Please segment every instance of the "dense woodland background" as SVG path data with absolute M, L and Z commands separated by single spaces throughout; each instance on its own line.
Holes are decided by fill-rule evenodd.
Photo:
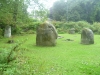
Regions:
M 100 17 L 100 0 L 68 0 L 57 0 L 50 9 L 46 9 L 45 5 L 42 3 L 40 3 L 40 0 L 0 0 L 0 36 L 2 35 L 3 37 L 4 33 L 4 30 L 7 25 L 10 25 L 12 28 L 12 34 L 17 34 L 26 32 L 29 33 L 35 33 L 32 31 L 35 31 L 36 27 L 40 24 L 46 20 L 51 19 L 53 24 L 55 25 L 59 33 L 64 33 L 68 31 L 68 29 L 73 28 L 75 28 L 76 32 L 80 33 L 81 29 L 84 27 L 88 27 L 94 31 L 94 32 L 99 33 L 100 25 L 99 27 Z M 31 1 L 33 1 L 33 10 L 30 14 L 27 10 L 30 5 L 31 5 Z M 30 32 L 27 32 L 28 31 Z
M 67 2 L 64 0 L 58 0 L 60 1 L 56 1 L 53 6 L 50 10 L 50 18 L 54 19 L 52 20 L 63 21 L 86 21 L 90 23 L 96 22 L 100 22 L 100 0 L 73 0 L 75 1 L 71 0 L 67 0 Z

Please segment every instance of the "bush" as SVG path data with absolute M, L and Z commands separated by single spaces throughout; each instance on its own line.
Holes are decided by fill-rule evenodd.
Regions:
M 16 59 L 17 56 L 17 52 L 19 49 L 18 48 L 21 44 L 24 43 L 27 39 L 26 39 L 20 42 L 20 43 L 18 43 L 14 46 L 12 48 L 9 49 L 0 48 L 0 75 L 13 75 L 15 71 L 15 67 L 14 66 L 16 65 L 15 61 L 12 61 Z M 12 63 L 12 64 L 11 63 Z M 13 67 L 14 67 L 14 68 Z M 13 68 L 13 69 L 12 69 Z
M 25 33 L 30 34 L 35 34 L 37 32 L 33 30 L 29 30 Z
M 79 21 L 77 22 L 76 23 L 76 27 L 75 25 L 76 32 L 81 33 L 81 30 L 84 28 L 90 28 L 91 25 L 89 25 L 91 24 L 85 21 Z
M 30 32 L 31 30 L 31 32 L 35 30 L 36 30 L 37 26 L 41 24 L 43 22 L 41 22 L 37 21 L 39 22 L 34 22 L 27 25 L 21 27 L 22 31 L 28 33 L 26 32 Z
M 7 70 L 7 68 L 8 68 L 12 66 L 8 64 L 8 60 L 12 61 L 13 60 L 15 59 L 16 55 L 14 51 L 11 53 L 10 58 L 9 55 L 11 51 L 12 50 L 6 49 L 0 49 L 0 74 L 3 75 L 3 72 Z M 8 57 L 9 57 L 9 58 L 8 59 Z
M 7 49 L 4 49 L 0 50 L 0 63 L 7 63 L 8 61 L 8 59 L 7 59 L 11 51 L 12 50 Z M 9 60 L 13 60 L 14 59 L 16 54 L 15 53 L 14 51 L 13 51 L 9 58 Z
M 60 34 L 63 34 L 67 32 L 68 31 L 66 31 L 62 28 L 57 28 L 57 32 Z
M 18 33 L 22 32 L 22 28 L 19 26 L 12 26 L 11 30 L 12 28 L 12 34 L 20 34 Z
M 64 33 L 68 32 L 69 29 L 74 28 L 75 28 L 75 32 L 80 33 L 81 33 L 81 30 L 85 27 L 90 28 L 92 26 L 87 22 L 83 21 L 73 22 L 64 22 L 54 21 L 52 22 L 57 29 L 58 33 Z
M 96 22 L 94 24 L 93 22 L 92 28 L 93 32 L 97 34 L 100 34 L 100 23 Z
M 27 25 L 27 27 L 30 31 L 30 28 L 32 30 L 36 30 L 36 27 L 42 23 L 43 22 L 38 21 L 34 21 L 36 22 L 33 22 Z
M 0 38 L 1 38 L 3 34 L 3 30 L 1 28 L 0 30 Z

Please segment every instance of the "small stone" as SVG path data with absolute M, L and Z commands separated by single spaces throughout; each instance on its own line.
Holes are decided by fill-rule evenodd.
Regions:
M 69 29 L 68 33 L 71 34 L 75 34 L 75 28 L 70 28 L 72 29 Z

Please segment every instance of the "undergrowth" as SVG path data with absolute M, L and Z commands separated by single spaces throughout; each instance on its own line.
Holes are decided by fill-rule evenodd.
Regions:
M 15 46 L 12 47 L 8 49 L 6 48 L 3 49 L 2 47 L 0 50 L 0 74 L 3 75 L 5 70 L 6 72 L 7 70 L 8 69 L 12 68 L 12 63 L 11 65 L 10 63 L 14 61 L 15 61 L 18 55 L 17 54 L 17 53 L 19 49 L 18 49 L 21 44 L 25 43 L 26 40 L 23 41 L 19 43 L 16 43 Z M 13 65 L 14 68 L 16 66 L 14 65 Z M 10 74 L 10 73 L 9 72 L 9 74 Z

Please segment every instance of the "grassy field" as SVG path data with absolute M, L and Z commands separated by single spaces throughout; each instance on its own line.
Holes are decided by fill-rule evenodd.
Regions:
M 4 71 L 3 75 L 100 75 L 100 35 L 95 35 L 94 37 L 95 43 L 92 45 L 84 45 L 80 44 L 81 37 L 80 34 L 73 34 L 75 35 L 67 34 L 58 34 L 64 38 L 58 39 L 57 40 L 57 45 L 54 47 L 38 47 L 35 45 L 36 39 L 35 41 L 36 35 L 34 34 L 29 34 L 31 35 L 17 36 L 13 36 L 12 39 L 16 41 L 14 42 L 20 42 L 26 39 L 27 39 L 27 41 L 23 43 L 23 44 L 19 46 L 17 53 L 16 60 L 11 62 L 9 65 L 13 65 L 10 67 L 6 69 L 8 70 Z M 4 38 L 5 39 L 0 39 L 0 49 L 8 48 L 6 49 L 8 49 L 15 45 L 16 44 L 8 44 L 6 43 L 8 39 Z M 74 41 L 68 41 L 65 39 L 71 39 Z

